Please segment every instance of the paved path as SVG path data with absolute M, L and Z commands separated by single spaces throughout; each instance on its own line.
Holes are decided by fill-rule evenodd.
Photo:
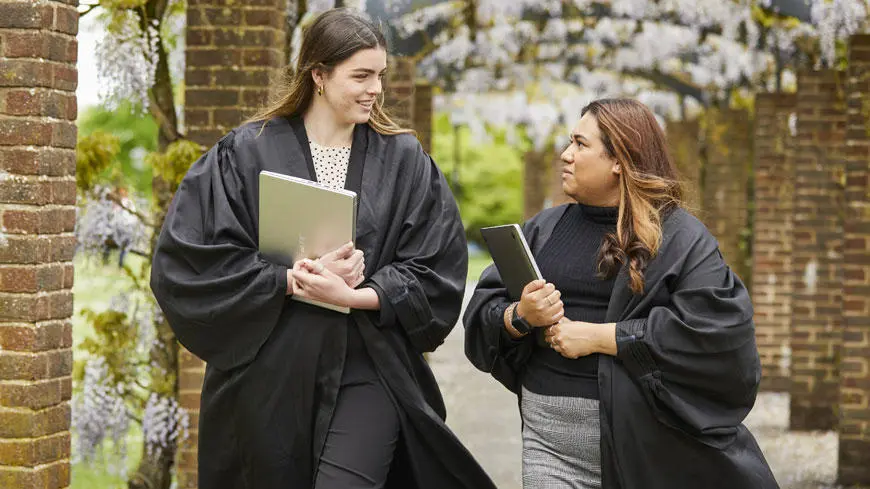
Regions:
M 516 398 L 487 374 L 477 371 L 465 358 L 463 348 L 463 328 L 460 323 L 443 344 L 429 359 L 444 395 L 448 414 L 447 422 L 493 478 L 500 489 L 521 489 L 521 450 L 520 425 Z M 837 440 L 836 433 L 790 433 L 786 431 L 788 416 L 788 395 L 767 393 L 760 395 L 757 403 L 746 424 L 756 436 L 780 484 L 783 489 L 832 489 L 836 474 Z

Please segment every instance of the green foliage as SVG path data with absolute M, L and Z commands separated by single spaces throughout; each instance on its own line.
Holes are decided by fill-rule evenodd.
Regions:
M 459 132 L 460 145 L 458 189 L 452 188 L 459 204 L 463 221 L 469 240 L 481 243 L 479 228 L 494 225 L 521 222 L 523 210 L 522 179 L 522 144 L 508 144 L 503 134 L 496 134 L 490 144 L 480 144 L 473 141 L 467 128 L 463 127 Z M 457 166 L 454 143 L 455 133 L 446 114 L 438 114 L 435 119 L 433 157 L 453 187 L 453 173 Z
M 112 164 L 115 160 L 120 150 L 120 142 L 118 137 L 100 130 L 96 130 L 84 135 L 80 131 L 76 149 L 76 183 L 79 190 L 85 192 L 91 190 L 94 185 L 108 179 L 108 175 L 112 169 Z
M 146 160 L 153 170 L 153 176 L 160 178 L 169 183 L 172 192 L 174 193 L 186 173 L 192 164 L 202 155 L 203 149 L 199 144 L 186 140 L 178 140 L 168 146 L 165 153 L 153 153 L 149 154 Z
M 152 116 L 126 102 L 116 110 L 108 110 L 103 107 L 90 107 L 82 113 L 78 122 L 79 134 L 86 137 L 97 132 L 107 133 L 116 138 L 119 146 L 117 150 L 111 170 L 104 170 L 100 177 L 104 179 L 114 179 L 118 185 L 134 190 L 139 195 L 149 195 L 151 191 L 151 170 L 139 154 L 157 150 L 158 127 Z
M 130 358 L 130 352 L 135 350 L 138 333 L 137 325 L 133 324 L 126 313 L 110 309 L 101 312 L 85 309 L 81 313 L 85 320 L 92 325 L 95 337 L 84 339 L 81 345 L 82 349 L 95 356 L 104 357 L 109 368 L 110 373 L 116 382 L 126 382 L 136 377 L 135 367 Z
M 141 8 L 145 6 L 148 2 L 148 0 L 100 0 L 100 5 L 104 8 L 108 10 L 113 10 L 130 9 Z

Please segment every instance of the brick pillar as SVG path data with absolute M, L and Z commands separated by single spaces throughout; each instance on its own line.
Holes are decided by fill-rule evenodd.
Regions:
M 849 55 L 849 74 L 845 185 L 846 208 L 844 226 L 843 317 L 844 329 L 840 365 L 840 404 L 838 482 L 845 485 L 870 485 L 870 197 L 870 130 L 867 108 L 870 103 L 870 33 L 851 37 Z
M 749 285 L 749 257 L 742 245 L 743 237 L 748 225 L 748 187 L 749 175 L 752 159 L 752 119 L 746 111 L 736 110 L 722 110 L 710 109 L 707 116 L 706 141 L 707 160 L 705 165 L 702 187 L 704 191 L 701 197 L 702 219 L 719 242 L 721 251 L 729 266 Z
M 756 337 L 762 365 L 762 379 L 761 386 L 762 390 L 787 392 L 789 387 L 791 299 L 792 287 L 792 221 L 794 210 L 794 182 L 793 139 L 789 125 L 790 118 L 796 117 L 797 99 L 794 94 L 773 93 L 756 95 L 755 154 L 755 207 L 753 241 L 752 297 L 755 311 Z
M 790 428 L 796 430 L 829 430 L 836 428 L 839 385 L 836 361 L 841 343 L 842 303 L 843 199 L 842 184 L 844 167 L 845 125 L 845 110 L 843 96 L 845 74 L 831 70 L 807 71 L 799 72 L 797 99 L 798 118 L 795 151 L 795 200 L 794 205 L 792 279 L 793 295 L 791 325 L 792 370 Z
M 523 177 L 524 219 L 528 219 L 543 210 L 546 204 L 549 191 L 549 179 L 551 166 L 553 159 L 553 147 L 548 145 L 541 150 L 531 149 L 525 152 L 523 156 Z
M 415 86 L 414 100 L 413 127 L 417 132 L 417 136 L 420 141 L 423 148 L 426 152 L 431 152 L 432 148 L 433 128 L 433 95 L 431 83 L 418 82 Z
M 78 27 L 77 1 L 0 1 L 0 488 L 56 489 L 70 486 L 70 409 L 72 357 L 72 297 L 75 209 L 76 84 L 77 31 Z
M 546 207 L 554 207 L 566 203 L 574 202 L 574 200 L 564 193 L 562 186 L 562 169 L 564 164 L 559 153 L 550 162 L 547 186 L 547 193 L 544 205 Z
M 666 129 L 669 151 L 684 183 L 684 204 L 691 210 L 695 211 L 700 210 L 701 178 L 701 164 L 699 134 L 700 126 L 698 120 L 690 120 L 686 121 L 668 121 Z
M 284 16 L 285 0 L 258 0 L 254 2 L 229 2 L 225 0 L 188 0 L 186 41 L 185 106 L 186 135 L 193 141 L 209 146 L 260 108 L 268 96 L 270 83 L 284 64 Z
M 413 126 L 415 119 L 414 115 L 415 95 L 416 63 L 413 58 L 405 57 L 390 57 L 388 61 L 388 71 L 383 87 L 385 108 L 393 120 L 403 127 L 417 128 Z
M 284 24 L 285 0 L 258 0 L 254 2 L 229 2 L 225 0 L 188 0 L 186 41 L 185 106 L 186 134 L 191 140 L 210 147 L 222 136 L 260 108 L 268 95 L 270 84 L 284 64 L 283 49 L 285 41 Z M 177 463 L 178 489 L 193 489 L 197 487 L 197 456 L 199 401 L 204 371 L 203 362 L 182 348 L 179 360 L 180 374 L 179 381 L 181 405 L 190 412 L 190 438 L 179 447 Z

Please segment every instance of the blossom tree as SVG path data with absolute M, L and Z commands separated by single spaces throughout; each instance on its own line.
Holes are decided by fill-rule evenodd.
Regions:
M 646 99 L 661 117 L 684 113 L 693 107 L 726 103 L 737 89 L 752 90 L 781 85 L 783 74 L 808 59 L 813 65 L 834 65 L 842 55 L 843 40 L 867 22 L 867 0 L 812 0 L 809 23 L 780 13 L 778 0 L 519 0 L 505 3 L 497 0 L 440 1 L 429 6 L 404 12 L 395 26 L 399 39 L 423 38 L 422 46 L 416 53 L 422 73 L 451 97 L 463 100 L 444 107 L 468 112 L 458 117 L 479 128 L 491 123 L 515 124 L 530 121 L 538 128 L 547 128 L 531 110 L 542 113 L 540 103 L 556 106 L 542 112 L 560 116 L 564 93 L 547 89 L 548 84 L 570 82 L 578 86 L 578 92 L 588 95 L 623 94 Z M 480 101 L 469 100 L 494 91 L 538 94 L 512 106 L 513 117 L 505 117 L 505 105 L 493 104 L 486 110 L 480 110 L 489 96 Z M 543 129 L 537 131 L 539 148 L 548 137 Z M 469 114 L 484 120 L 474 122 L 468 119 Z M 541 85 L 545 89 L 530 89 L 530 85 Z M 560 98 L 546 97 L 558 93 Z

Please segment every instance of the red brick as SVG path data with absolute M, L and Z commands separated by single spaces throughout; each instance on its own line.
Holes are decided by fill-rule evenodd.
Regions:
M 36 409 L 41 409 L 59 404 L 62 400 L 63 381 L 59 379 L 48 380 L 33 382 L 0 382 L 0 405 L 11 407 L 26 407 Z
M 73 7 L 66 7 L 58 6 L 55 11 L 55 22 L 53 28 L 57 31 L 71 35 L 76 35 L 78 32 L 78 22 L 79 16 L 77 10 Z M 64 61 L 75 62 L 75 58 L 73 58 Z
M 242 54 L 242 62 L 245 67 L 266 67 L 278 64 L 281 55 L 281 51 L 270 49 L 256 49 L 252 50 L 245 50 Z
M 74 207 L 66 208 L 26 208 L 8 209 L 2 212 L 2 223 L 7 233 L 40 234 L 54 234 L 74 231 L 76 212 Z
M 23 204 L 34 204 L 41 205 L 50 204 L 73 205 L 76 201 L 76 193 L 75 182 L 71 180 L 61 180 L 47 181 L 24 177 L 17 177 L 13 176 L 0 180 L 0 203 Z
M 0 119 L 0 145 L 26 145 L 47 146 L 51 144 L 52 132 L 53 128 L 51 123 L 17 119 Z
M 0 293 L 0 321 L 39 321 L 57 319 L 65 319 L 72 316 L 73 308 L 73 298 L 70 290 L 62 290 L 40 295 Z
M 248 26 L 259 26 L 272 27 L 276 29 L 280 29 L 284 20 L 283 15 L 276 15 L 275 9 L 265 9 L 257 10 L 251 9 L 244 11 L 244 23 Z
M 19 293 L 33 293 L 38 290 L 37 267 L 31 266 L 10 266 L 0 265 L 0 292 Z
M 28 29 L 51 28 L 53 21 L 53 11 L 51 7 L 47 5 L 35 7 L 29 2 L 6 2 L 0 3 L 0 28 L 11 28 Z
M 8 352 L 0 351 L 0 380 L 9 380 L 32 381 L 50 379 L 68 376 L 72 373 L 72 351 L 68 349 L 37 353 L 25 352 Z
M 238 103 L 239 96 L 238 91 L 226 89 L 222 90 L 198 89 L 188 89 L 186 97 L 186 102 L 190 107 L 195 107 L 231 106 Z
M 202 25 L 213 26 L 223 25 L 230 26 L 238 26 L 242 25 L 242 16 L 238 6 L 227 6 L 225 7 L 196 7 L 188 9 L 188 25 L 195 26 L 204 26 Z
M 0 466 L 0 487 L 7 488 L 64 488 L 69 486 L 70 480 L 69 460 L 62 460 L 57 462 L 30 469 L 24 469 L 17 467 L 6 467 Z
M 10 115 L 35 116 L 45 116 L 60 119 L 75 120 L 77 115 L 76 97 L 74 93 L 67 93 L 43 90 L 9 90 L 6 94 L 6 114 Z
M 28 438 L 45 436 L 66 431 L 69 427 L 71 412 L 69 404 L 63 403 L 45 409 L 39 410 L 4 408 L 0 408 L 0 419 L 4 419 L 0 426 L 0 438 Z

